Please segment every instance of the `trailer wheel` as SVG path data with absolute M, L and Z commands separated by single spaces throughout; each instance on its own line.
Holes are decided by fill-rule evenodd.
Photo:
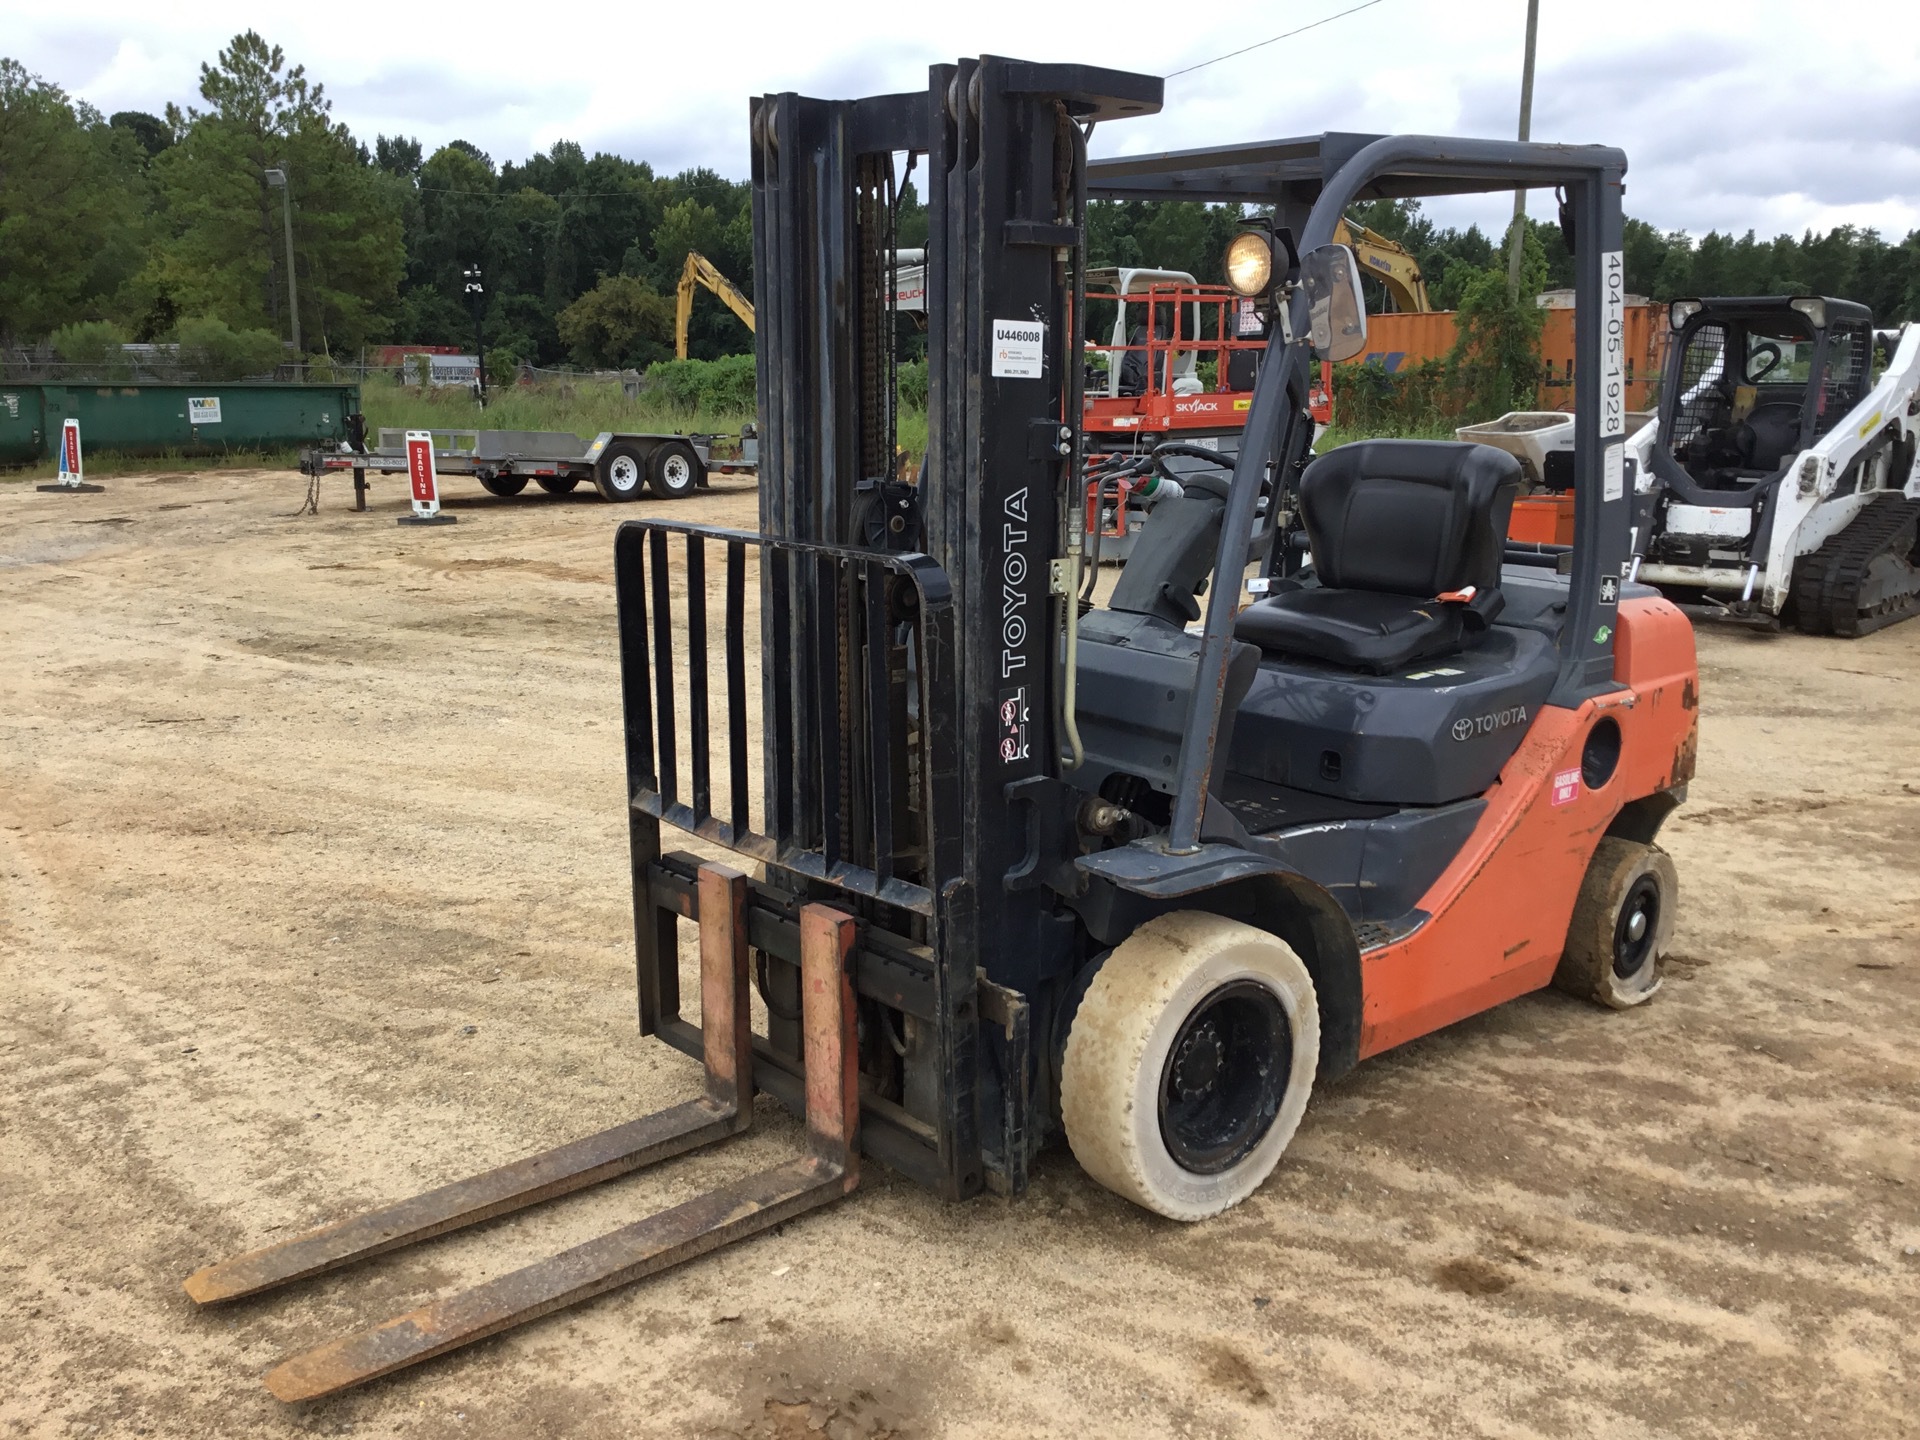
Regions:
M 563 475 L 565 476 L 538 477 L 537 483 L 546 492 L 553 495 L 562 495 L 570 493 L 576 488 L 579 482 L 579 477 L 575 475 Z
M 1677 873 L 1671 859 L 1659 847 L 1609 836 L 1600 840 L 1577 898 L 1565 948 L 1552 983 L 1562 991 L 1613 1009 L 1626 1009 L 1647 1002 L 1661 986 L 1661 961 L 1675 925 L 1678 893 Z
M 650 485 L 654 494 L 661 499 L 683 498 L 693 492 L 702 478 L 702 469 L 696 452 L 684 442 L 668 441 L 656 446 L 650 461 Z
M 483 487 L 493 495 L 506 498 L 518 495 L 526 489 L 529 480 L 524 476 L 504 475 L 480 476 Z
M 640 448 L 628 443 L 618 443 L 608 446 L 595 469 L 595 483 L 602 496 L 611 501 L 630 501 L 638 498 L 646 478 L 645 456 Z
M 1319 1050 L 1318 1005 L 1310 973 L 1291 947 L 1265 931 L 1220 916 L 1188 911 L 1156 917 L 1107 955 L 1085 993 L 1069 1030 L 1061 1076 L 1061 1115 L 1074 1156 L 1093 1179 L 1123 1197 L 1168 1218 L 1194 1222 L 1223 1211 L 1249 1196 L 1270 1175 L 1300 1122 L 1316 1073 Z

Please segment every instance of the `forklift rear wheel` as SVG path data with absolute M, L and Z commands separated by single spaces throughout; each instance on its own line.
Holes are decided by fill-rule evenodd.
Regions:
M 1576 901 L 1565 949 L 1553 981 L 1563 991 L 1614 1009 L 1628 1009 L 1649 1000 L 1662 984 L 1660 963 L 1674 928 L 1678 887 L 1676 870 L 1669 856 L 1656 846 L 1607 836 L 1599 842 Z
M 549 494 L 560 495 L 571 493 L 579 483 L 579 477 L 574 475 L 539 477 L 537 482 L 541 488 Z
M 638 498 L 646 479 L 645 465 L 641 451 L 631 444 L 611 444 L 602 456 L 595 470 L 595 484 L 604 498 L 613 501 L 630 501 Z
M 529 480 L 523 476 L 496 475 L 481 477 L 481 484 L 489 493 L 504 498 L 515 496 L 525 490 Z
M 1084 995 L 1067 1036 L 1061 1082 L 1061 1111 L 1070 1146 L 1083 1169 L 1101 1185 L 1153 1212 L 1182 1221 L 1203 1220 L 1245 1199 L 1269 1176 L 1297 1128 L 1311 1091 L 1319 1054 L 1317 998 L 1309 971 L 1291 948 L 1270 933 L 1219 916 L 1187 910 L 1153 918 L 1107 955 Z
M 700 469 L 697 454 L 682 442 L 666 442 L 656 448 L 650 460 L 650 484 L 654 494 L 660 499 L 677 499 L 691 494 L 698 484 Z

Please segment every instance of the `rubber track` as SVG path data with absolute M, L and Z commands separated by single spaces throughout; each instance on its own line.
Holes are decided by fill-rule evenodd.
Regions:
M 1860 591 L 1872 561 L 1884 553 L 1914 552 L 1920 503 L 1908 501 L 1899 493 L 1888 492 L 1875 497 L 1844 528 L 1795 564 L 1792 593 L 1794 622 L 1805 633 L 1859 637 L 1920 613 L 1920 571 L 1916 572 L 1915 587 L 1891 607 L 1869 616 L 1860 612 Z

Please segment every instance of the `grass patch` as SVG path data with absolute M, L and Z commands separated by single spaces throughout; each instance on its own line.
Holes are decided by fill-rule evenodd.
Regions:
M 484 411 L 476 405 L 469 390 L 452 387 L 424 390 L 385 379 L 370 379 L 362 385 L 362 410 L 367 418 L 369 444 L 376 443 L 379 428 L 528 430 L 570 432 L 589 439 L 602 431 L 734 433 L 754 418 L 752 410 L 712 411 L 675 405 L 650 391 L 629 399 L 616 381 L 548 381 L 538 385 L 492 388 Z
M 102 478 L 155 473 L 242 469 L 291 469 L 298 465 L 299 453 L 296 449 L 265 451 L 237 450 L 193 455 L 176 449 L 144 454 L 113 452 L 90 453 L 83 449 L 83 478 L 90 482 Z M 15 482 L 44 483 L 58 479 L 58 463 L 50 460 L 0 472 L 0 484 Z
M 1453 428 L 1437 424 L 1381 425 L 1366 427 L 1345 427 L 1336 422 L 1322 431 L 1315 446 L 1316 454 L 1324 454 L 1338 446 L 1366 439 L 1398 439 L 1455 440 L 1456 436 Z
M 591 380 L 547 382 L 493 389 L 484 411 L 474 404 L 470 391 L 451 387 L 425 391 L 382 378 L 368 380 L 362 387 L 362 410 L 367 418 L 369 444 L 377 443 L 379 428 L 452 429 L 489 429 L 570 432 L 589 439 L 603 431 L 735 434 L 755 417 L 752 408 L 715 409 L 675 404 L 653 390 L 629 399 L 617 383 Z M 926 453 L 929 425 L 924 408 L 902 407 L 898 425 L 899 441 L 917 460 Z

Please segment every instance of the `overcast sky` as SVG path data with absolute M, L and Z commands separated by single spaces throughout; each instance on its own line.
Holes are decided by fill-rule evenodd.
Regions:
M 87 0 L 80 11 L 8 0 L 0 50 L 108 113 L 195 100 L 198 70 L 237 31 L 254 25 L 327 88 L 338 116 L 365 142 L 379 133 L 416 135 L 428 149 L 464 137 L 503 162 L 567 139 L 650 163 L 662 174 L 699 164 L 737 178 L 745 176 L 747 96 L 782 90 L 839 98 L 923 87 L 928 64 L 986 52 L 1168 73 L 1346 9 L 1358 0 L 1236 5 L 1156 3 L 1036 4 L 1031 0 L 973 0 L 958 6 L 852 3 L 617 4 L 588 0 L 533 6 L 484 0 L 432 5 L 340 0 L 296 10 L 212 0 L 178 8 L 137 0 Z M 1533 138 L 1620 145 L 1629 156 L 1628 212 L 1668 229 L 1783 232 L 1853 223 L 1897 238 L 1920 226 L 1920 29 L 1913 0 L 1750 0 L 1706 6 L 1679 0 L 1542 0 Z M 1096 155 L 1184 148 L 1341 129 L 1511 136 L 1516 121 L 1526 0 L 1383 1 L 1298 36 L 1169 81 L 1163 114 L 1101 128 Z M 1482 199 L 1432 204 L 1442 222 L 1503 224 L 1508 205 Z

